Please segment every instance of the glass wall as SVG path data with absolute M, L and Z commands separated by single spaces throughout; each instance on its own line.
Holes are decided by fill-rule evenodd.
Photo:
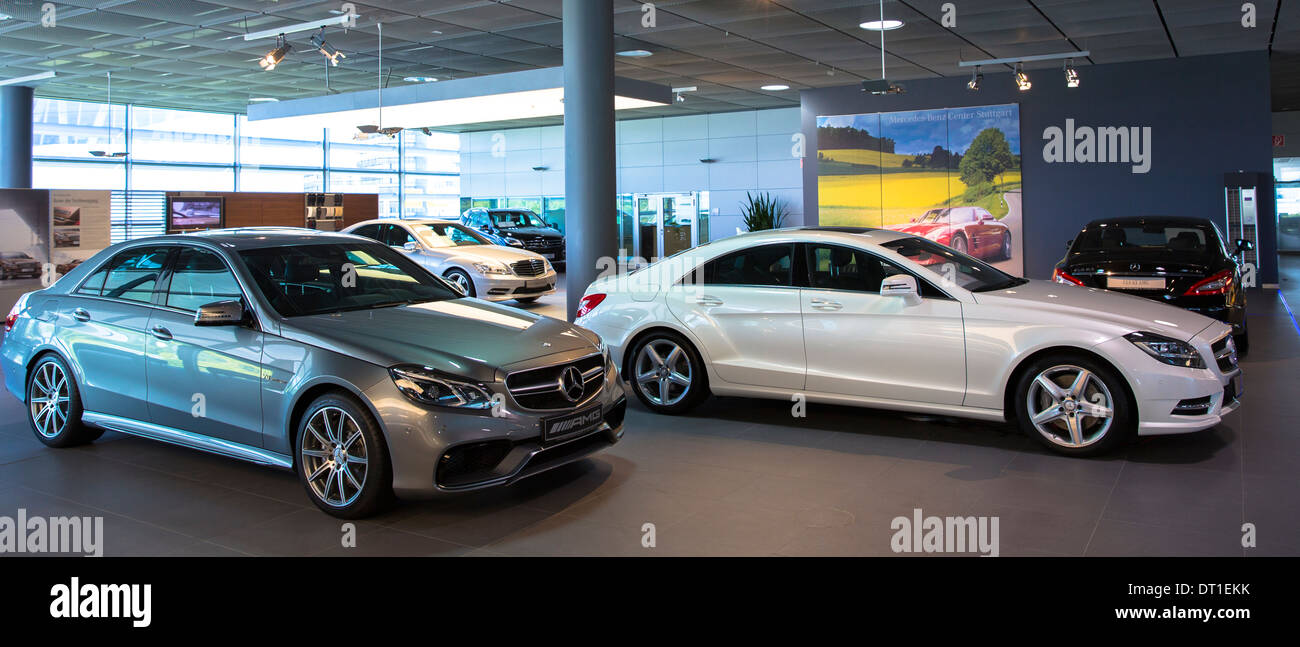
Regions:
M 123 205 L 133 193 L 168 191 L 325 192 L 378 194 L 380 217 L 454 217 L 460 214 L 459 135 L 405 130 L 395 138 L 377 137 L 357 141 L 353 132 L 248 122 L 244 115 L 180 110 L 37 98 L 34 107 L 34 184 L 37 188 L 111 190 L 123 194 Z M 160 233 L 124 226 L 126 216 L 114 208 L 115 237 L 119 229 L 128 235 Z M 155 201 L 138 200 L 131 204 L 152 205 Z M 125 157 L 111 155 L 125 151 Z

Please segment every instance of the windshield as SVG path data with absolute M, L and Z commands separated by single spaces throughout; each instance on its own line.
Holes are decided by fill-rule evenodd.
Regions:
M 462 246 L 485 245 L 491 245 L 491 241 L 467 228 L 457 224 L 449 223 L 432 223 L 424 224 L 408 223 L 408 227 L 420 240 L 424 245 L 430 248 L 446 248 Z
M 1026 283 L 1026 279 L 1012 276 L 974 258 L 927 239 L 910 237 L 884 243 L 882 246 L 890 249 L 919 265 L 932 274 L 931 280 L 942 286 L 955 285 L 972 292 L 982 292 L 1009 288 Z
M 1114 251 L 1163 253 L 1171 251 L 1198 254 L 1203 254 L 1221 246 L 1212 225 L 1192 222 L 1152 222 L 1131 224 L 1103 223 L 1090 225 L 1078 236 L 1071 250 L 1075 252 L 1110 252 Z
M 539 216 L 530 211 L 511 211 L 507 212 L 492 212 L 491 217 L 495 226 L 504 229 L 510 229 L 524 227 L 533 227 L 544 228 L 548 226 Z
M 9 259 L 32 259 L 28 254 L 21 252 L 0 252 L 0 258 Z
M 252 249 L 240 253 L 258 288 L 274 309 L 283 316 L 299 316 L 368 309 L 460 298 L 460 294 L 397 251 L 378 243 L 350 242 Z
M 923 223 L 934 223 L 945 222 L 948 214 L 949 209 L 934 209 L 927 212 L 916 220 L 916 222 Z

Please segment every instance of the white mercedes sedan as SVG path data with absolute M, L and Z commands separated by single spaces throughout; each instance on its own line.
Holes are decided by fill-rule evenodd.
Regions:
M 436 219 L 375 219 L 356 223 L 342 232 L 371 238 L 404 253 L 426 269 L 456 285 L 467 296 L 492 301 L 515 300 L 520 303 L 532 303 L 542 296 L 556 292 L 557 272 L 548 260 L 538 253 L 518 248 L 498 245 L 477 231 L 453 221 Z
M 998 421 L 1014 419 L 1027 432 L 1061 454 L 1090 455 L 1116 448 L 1134 436 L 1192 432 L 1212 427 L 1238 406 L 1243 384 L 1229 325 L 1207 317 L 1141 298 L 1102 290 L 1013 277 L 976 259 L 923 238 L 889 230 L 858 228 L 795 228 L 739 235 L 692 249 L 631 274 L 605 277 L 591 284 L 580 303 L 576 323 L 602 336 L 639 399 L 654 412 L 676 415 L 698 404 L 708 395 L 790 399 L 801 393 L 806 400 Z

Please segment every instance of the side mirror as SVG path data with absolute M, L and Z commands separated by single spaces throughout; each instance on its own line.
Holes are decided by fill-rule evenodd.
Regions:
M 414 252 L 418 251 L 418 245 L 413 241 L 407 241 L 402 246 L 403 250 L 407 252 Z
M 245 321 L 245 313 L 241 300 L 227 300 L 201 305 L 196 312 L 194 323 L 197 326 L 221 326 L 242 325 Z
M 885 278 L 881 283 L 880 294 L 884 296 L 901 297 L 906 305 L 917 305 L 921 303 L 918 284 L 916 278 L 910 275 L 902 274 L 896 274 Z
M 1067 251 L 1071 248 L 1074 241 L 1074 239 L 1069 239 L 1071 240 L 1067 241 L 1066 246 Z

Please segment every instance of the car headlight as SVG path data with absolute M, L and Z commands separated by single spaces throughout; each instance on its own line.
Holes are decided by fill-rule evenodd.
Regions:
M 1207 367 L 1204 360 L 1200 354 L 1188 343 L 1148 332 L 1135 332 L 1123 336 L 1129 341 L 1158 361 L 1170 365 L 1198 369 Z
M 466 379 L 448 375 L 424 367 L 414 366 L 399 366 L 390 369 L 390 374 L 397 388 L 409 398 L 419 403 L 443 407 L 470 409 L 489 409 L 493 405 L 492 396 L 484 387 Z
M 513 246 L 519 247 L 523 247 L 524 245 L 520 240 L 513 237 L 505 237 L 505 240 L 508 245 Z
M 545 259 L 543 259 L 544 264 L 545 272 L 549 272 L 553 270 L 553 267 L 549 260 Z
M 483 263 L 474 263 L 474 267 L 480 274 L 489 275 L 508 275 L 512 273 L 507 267 L 501 264 Z

